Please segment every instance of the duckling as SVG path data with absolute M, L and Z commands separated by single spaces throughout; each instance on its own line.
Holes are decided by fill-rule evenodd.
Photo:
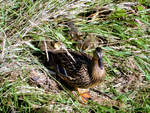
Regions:
M 71 58 L 65 50 L 63 50 L 49 51 L 48 53 L 51 60 L 48 62 L 53 64 L 55 68 L 56 72 L 61 79 L 70 86 L 76 89 L 81 97 L 82 101 L 86 103 L 91 96 L 88 89 L 95 86 L 99 83 L 103 81 L 105 76 L 105 70 L 103 65 L 102 56 L 102 49 L 99 47 L 98 47 L 94 50 L 93 54 L 93 57 L 81 52 L 76 52 L 69 50 L 68 51 L 72 56 Z

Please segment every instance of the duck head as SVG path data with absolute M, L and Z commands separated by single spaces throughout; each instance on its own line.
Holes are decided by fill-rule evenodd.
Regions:
M 102 58 L 103 57 L 102 50 L 100 47 L 97 47 L 94 52 L 93 54 L 93 58 L 95 62 L 96 61 L 101 69 L 103 69 L 103 65 Z

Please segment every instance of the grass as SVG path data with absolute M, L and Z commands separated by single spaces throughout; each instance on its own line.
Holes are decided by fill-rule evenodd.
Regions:
M 0 112 L 8 113 L 9 112 L 26 112 L 24 113 L 33 112 L 83 112 L 81 113 L 93 112 L 150 112 L 150 88 L 149 90 L 150 71 L 150 18 L 149 14 L 150 8 L 148 0 L 140 0 L 132 6 L 128 7 L 128 9 L 123 8 L 122 3 L 126 2 L 122 0 L 116 2 L 112 0 L 99 1 L 101 0 L 91 1 L 84 3 L 80 1 L 65 0 L 61 1 L 57 0 L 42 1 L 36 1 L 26 0 L 22 1 L 18 0 L 13 1 L 0 1 L 0 53 L 0 108 Z M 81 50 L 79 46 L 79 40 L 85 41 L 88 36 L 96 37 L 100 40 L 96 46 L 101 46 L 104 50 L 104 61 L 107 73 L 107 76 L 103 84 L 97 88 L 101 91 L 109 95 L 115 100 L 120 102 L 124 106 L 119 106 L 115 107 L 111 105 L 107 106 L 94 101 L 90 101 L 89 104 L 83 106 L 68 90 L 55 91 L 51 90 L 46 91 L 45 87 L 40 87 L 30 82 L 31 71 L 36 70 L 36 74 L 42 73 L 52 79 L 52 77 L 46 68 L 40 63 L 38 58 L 32 54 L 34 51 L 38 51 L 39 49 L 30 44 L 30 40 L 39 41 L 45 40 L 60 41 L 69 49 L 77 51 Z M 68 21 L 73 22 L 78 30 L 81 39 L 75 40 L 71 37 L 70 31 L 73 29 L 66 27 L 65 22 Z M 93 46 L 84 51 L 90 54 L 94 48 Z M 106 7 L 105 11 L 95 10 L 105 6 Z M 94 13 L 99 12 L 98 16 Z M 91 14 L 95 14 L 95 17 Z

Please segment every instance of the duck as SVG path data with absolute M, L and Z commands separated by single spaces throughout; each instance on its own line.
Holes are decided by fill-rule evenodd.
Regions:
M 66 84 L 74 88 L 78 92 L 81 99 L 84 103 L 87 103 L 90 98 L 91 100 L 91 96 L 89 92 L 89 88 L 91 88 L 97 85 L 103 81 L 105 77 L 105 69 L 103 63 L 103 55 L 102 48 L 98 47 L 93 51 L 93 56 L 91 56 L 83 52 L 79 52 L 70 50 L 66 51 L 62 49 L 60 50 L 58 50 L 48 51 L 48 56 L 49 54 L 50 59 L 48 63 L 50 63 L 55 66 L 54 67 L 57 74 Z

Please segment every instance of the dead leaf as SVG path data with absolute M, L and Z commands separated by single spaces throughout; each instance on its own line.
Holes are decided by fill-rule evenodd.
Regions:
M 36 85 L 36 86 L 44 88 L 46 91 L 54 90 L 58 90 L 58 85 L 55 81 L 51 79 L 46 75 L 42 73 L 40 73 L 40 72 L 35 70 L 31 70 L 30 75 L 29 73 L 30 83 L 35 85 Z

